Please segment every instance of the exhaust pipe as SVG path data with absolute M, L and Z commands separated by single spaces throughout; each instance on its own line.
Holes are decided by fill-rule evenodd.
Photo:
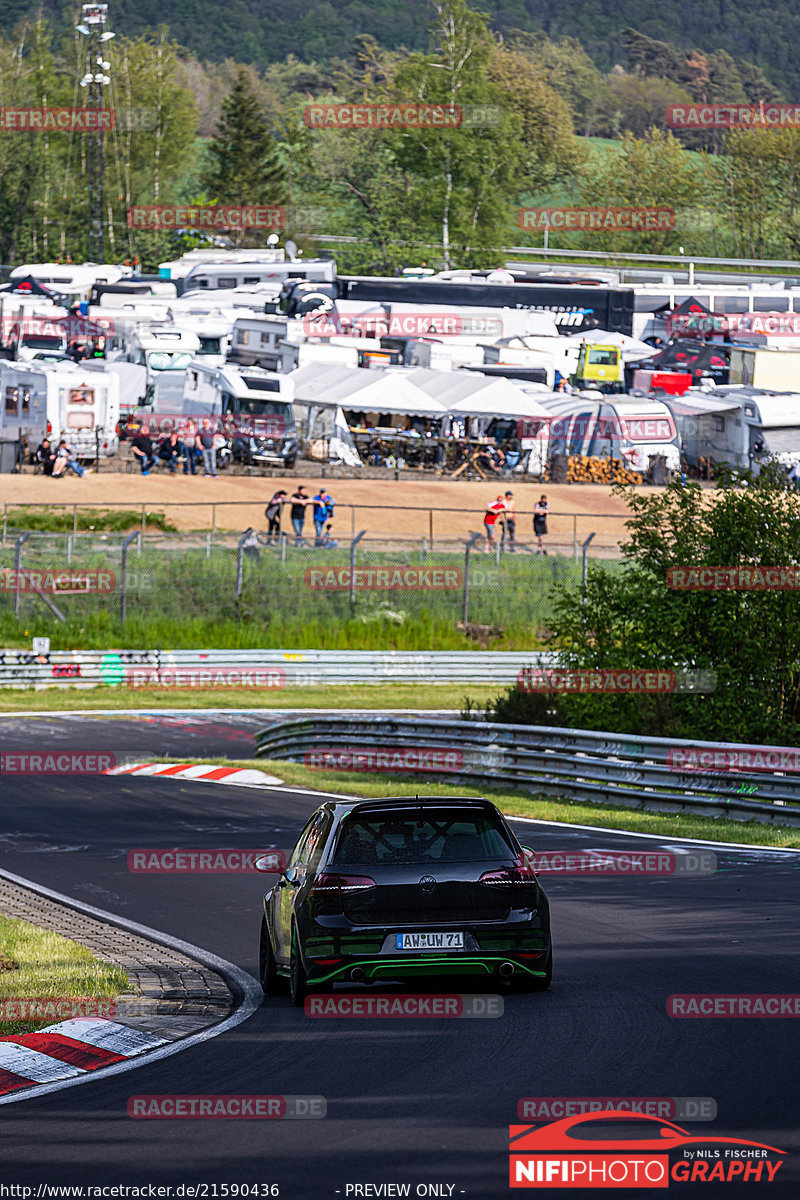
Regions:
M 350 973 L 350 978 L 352 982 L 363 983 L 366 979 L 366 971 L 361 967 L 353 967 Z
M 514 975 L 515 969 L 515 965 L 510 962 L 503 962 L 499 968 L 499 974 L 501 978 L 509 979 Z

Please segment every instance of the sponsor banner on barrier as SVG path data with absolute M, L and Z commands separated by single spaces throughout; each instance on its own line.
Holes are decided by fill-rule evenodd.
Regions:
M 611 1110 L 631 1112 L 674 1120 L 712 1121 L 717 1118 L 717 1101 L 710 1097 L 604 1097 L 525 1097 L 518 1100 L 517 1115 L 521 1121 L 547 1121 L 589 1113 Z
M 694 566 L 677 566 L 669 568 L 666 573 L 667 587 L 672 590 L 701 591 L 786 591 L 800 589 L 800 565 L 750 565 L 728 566 L 698 565 Z
M 557 851 L 539 851 L 528 857 L 536 874 L 581 875 L 688 875 L 709 875 L 715 873 L 717 866 L 716 854 L 709 851 L 683 854 L 661 851 L 625 852 L 611 850 L 571 851 Z
M 136 205 L 127 209 L 127 223 L 130 228 L 172 230 L 181 228 L 216 229 L 269 230 L 283 229 L 286 225 L 286 212 L 282 206 L 221 204 L 209 206 L 195 205 Z
M 16 570 L 3 566 L 0 570 L 0 592 L 41 593 L 56 595 L 82 595 L 97 594 L 104 595 L 114 592 L 117 587 L 117 579 L 115 573 L 109 570 L 82 571 L 72 568 L 34 570 L 27 568 Z
M 800 1018 L 800 994 L 672 994 L 667 999 L 666 1006 L 668 1017 L 696 1019 L 703 1018 Z
M 388 746 L 379 748 L 327 747 L 318 747 L 306 750 L 304 754 L 304 765 L 317 769 L 373 772 L 441 772 L 460 771 L 464 765 L 464 755 L 462 749 L 441 747 Z
M 135 849 L 128 852 L 127 859 L 128 871 L 135 874 L 165 874 L 250 873 L 258 871 L 279 873 L 286 867 L 287 855 L 284 850 L 268 849 Z
M 130 1097 L 127 1104 L 127 1115 L 133 1119 L 210 1119 L 237 1120 L 324 1119 L 327 1113 L 327 1102 L 324 1096 L 228 1094 L 183 1094 L 179 1095 L 139 1095 Z
M 517 685 L 520 692 L 595 694 L 665 694 L 687 692 L 710 692 L 716 689 L 716 674 L 712 671 L 693 671 L 656 668 L 624 668 L 616 669 L 594 668 L 579 669 L 536 667 L 523 667 L 518 676 Z
M 669 105 L 666 110 L 666 123 L 670 128 L 686 130 L 739 128 L 746 129 L 762 129 L 800 126 L 800 105 L 761 102 L 757 104 L 707 104 L 689 105 L 677 104 Z
M 688 745 L 671 747 L 667 752 L 666 760 L 668 768 L 673 772 L 714 773 L 724 774 L 733 773 L 800 773 L 800 750 L 785 748 L 772 748 L 761 746 L 739 746 L 726 749 L 708 748 Z
M 417 129 L 458 128 L 463 122 L 463 112 L 460 106 L 455 105 L 383 102 L 379 104 L 356 104 L 352 103 L 312 104 L 305 107 L 304 122 L 311 129 L 385 129 L 408 128 Z
M 125 668 L 124 682 L 128 687 L 137 688 L 281 688 L 285 686 L 285 672 L 280 668 L 241 668 L 229 667 L 201 668 L 172 666 L 158 667 L 138 666 Z
M 85 1018 L 105 1018 L 112 1019 L 119 1014 L 115 999 L 102 997 L 51 996 L 43 997 L 24 997 L 2 996 L 0 1000 L 0 1027 L 5 1023 L 21 1021 L 37 1022 L 42 1021 L 51 1021 L 56 1022 L 68 1019 Z
M 402 566 L 352 569 L 348 566 L 326 566 L 322 567 L 308 567 L 304 574 L 304 585 L 311 590 L 355 591 L 443 591 L 460 589 L 463 584 L 463 570 L 459 568 L 437 568 Z
M 445 1018 L 451 1019 L 474 1018 L 500 1018 L 505 1006 L 501 995 L 455 994 L 358 993 L 345 995 L 333 994 L 312 995 L 305 998 L 304 1009 L 307 1016 L 317 1018 L 362 1018 L 395 1019 Z
M 26 107 L 22 108 L 0 107 L 0 132 L 18 132 L 22 133 L 43 132 L 49 133 L 58 132 L 83 133 L 110 131 L 115 128 L 116 116 L 114 109 L 100 108 L 53 107 Z
M 674 209 L 665 206 L 637 207 L 598 206 L 594 207 L 521 208 L 517 212 L 517 224 L 523 230 L 543 231 L 548 230 L 596 232 L 643 232 L 657 230 L 671 230 L 675 228 L 676 216 Z

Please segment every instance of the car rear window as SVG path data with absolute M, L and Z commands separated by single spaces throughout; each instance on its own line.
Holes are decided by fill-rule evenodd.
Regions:
M 424 814 L 365 815 L 352 817 L 342 828 L 333 862 L 337 866 L 353 865 L 392 866 L 411 864 L 429 864 L 490 859 L 507 860 L 515 855 L 503 832 L 489 814 L 481 813 L 470 814 L 429 812 Z

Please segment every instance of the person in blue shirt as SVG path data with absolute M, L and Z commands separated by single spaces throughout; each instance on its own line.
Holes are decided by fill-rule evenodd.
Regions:
M 333 515 L 335 503 L 334 499 L 321 486 L 319 493 L 313 497 L 313 517 L 316 533 L 317 542 L 322 538 L 325 525 Z

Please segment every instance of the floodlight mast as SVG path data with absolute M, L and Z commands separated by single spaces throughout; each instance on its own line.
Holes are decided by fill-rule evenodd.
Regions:
M 75 28 L 87 38 L 88 58 L 88 69 L 80 84 L 87 88 L 87 109 L 98 111 L 97 116 L 90 126 L 87 136 L 88 140 L 87 151 L 89 214 L 89 260 L 100 264 L 105 261 L 104 238 L 104 131 L 99 111 L 103 109 L 103 87 L 110 83 L 110 78 L 104 73 L 108 66 L 103 57 L 102 45 L 115 35 L 102 31 L 108 20 L 108 4 L 82 4 L 81 23 Z

